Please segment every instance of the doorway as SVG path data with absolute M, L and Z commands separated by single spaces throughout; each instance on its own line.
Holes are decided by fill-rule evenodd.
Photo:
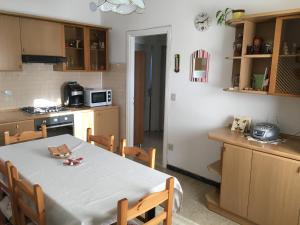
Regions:
M 164 167 L 167 165 L 167 153 L 166 149 L 167 145 L 167 128 L 168 118 L 166 117 L 168 110 L 168 104 L 165 104 L 169 92 L 168 88 L 170 57 L 169 53 L 171 40 L 171 27 L 168 26 L 136 31 L 129 31 L 127 34 L 128 53 L 127 62 L 127 96 L 126 131 L 126 136 L 129 145 L 133 145 L 140 146 L 146 149 L 153 146 L 157 149 L 156 162 Z
M 165 92 L 166 59 L 167 35 L 162 33 L 161 35 L 139 36 L 135 38 L 135 64 L 134 97 L 134 145 L 139 146 L 145 149 L 152 147 L 156 148 L 156 163 L 162 166 L 163 152 L 163 138 L 164 126 Z

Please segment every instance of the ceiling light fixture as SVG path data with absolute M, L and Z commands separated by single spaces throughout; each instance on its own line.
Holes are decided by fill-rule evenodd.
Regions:
M 113 12 L 124 15 L 134 13 L 132 12 L 142 13 L 145 8 L 144 0 L 99 0 L 96 2 L 90 2 L 90 10 L 94 12 L 95 11 L 99 8 L 101 11 L 106 12 L 112 11 Z

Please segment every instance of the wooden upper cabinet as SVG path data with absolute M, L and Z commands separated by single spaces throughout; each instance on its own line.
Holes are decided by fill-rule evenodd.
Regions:
M 251 170 L 252 150 L 232 145 L 224 144 L 223 156 L 222 169 L 222 177 L 220 199 L 220 207 L 228 211 L 240 216 L 245 217 L 247 216 L 247 212 L 249 192 L 250 178 Z
M 18 17 L 8 16 L 4 15 L 0 15 L 0 31 L 1 29 L 0 36 L 0 71 L 17 71 L 22 69 L 21 51 L 20 32 L 20 18 Z
M 59 23 L 40 20 L 27 18 L 21 18 L 21 31 L 22 53 L 24 55 L 31 55 L 54 56 L 64 56 L 64 29 L 63 24 Z
M 263 153 L 257 152 L 253 152 L 253 158 L 249 202 L 248 215 L 248 219 L 258 224 L 265 225 L 299 225 L 300 201 L 300 162 L 298 161 Z

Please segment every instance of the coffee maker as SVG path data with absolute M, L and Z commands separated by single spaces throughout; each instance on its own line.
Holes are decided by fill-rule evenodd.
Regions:
M 81 86 L 75 81 L 71 81 L 64 84 L 63 91 L 63 100 L 64 106 L 71 107 L 79 107 L 83 105 L 84 103 L 84 88 Z

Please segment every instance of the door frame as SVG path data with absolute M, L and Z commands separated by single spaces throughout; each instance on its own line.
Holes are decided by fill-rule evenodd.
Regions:
M 171 40 L 172 26 L 163 26 L 161 27 L 155 27 L 147 29 L 127 31 L 126 37 L 127 55 L 127 62 L 126 97 L 126 139 L 128 140 L 128 144 L 132 146 L 133 145 L 134 131 L 134 79 L 135 57 L 135 38 L 139 36 L 145 36 L 167 34 L 166 64 L 165 91 L 164 123 L 163 140 L 163 167 L 167 167 L 167 159 L 168 127 L 168 121 L 169 103 L 168 101 L 170 93 L 170 86 L 169 88 L 171 69 Z

